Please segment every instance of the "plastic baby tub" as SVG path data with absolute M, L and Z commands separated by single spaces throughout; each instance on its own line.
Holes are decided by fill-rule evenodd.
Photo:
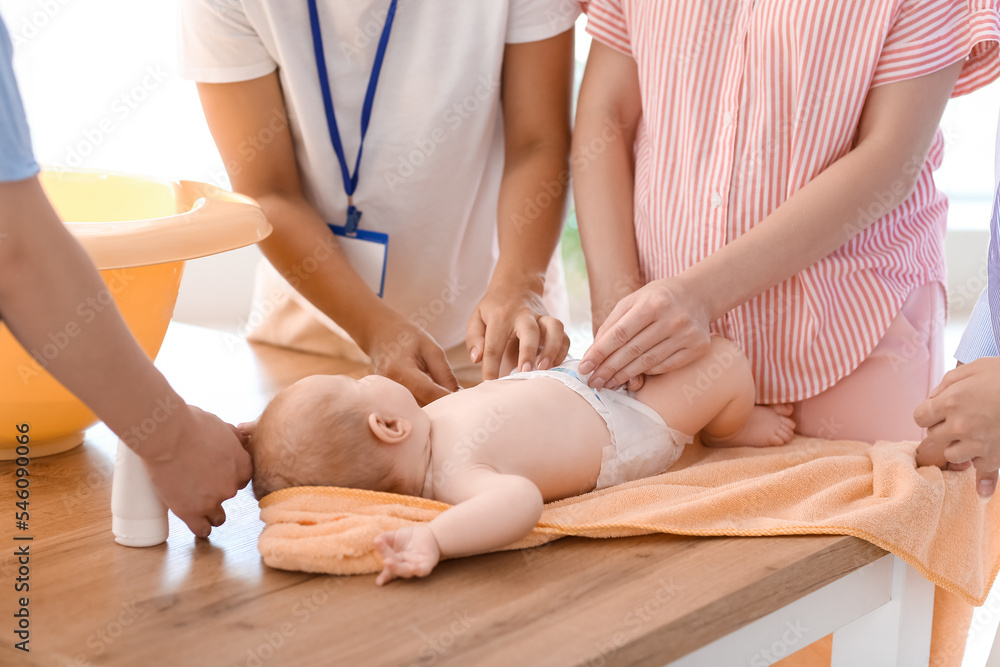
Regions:
M 15 458 L 15 424 L 30 423 L 32 458 L 65 451 L 82 443 L 84 431 L 98 419 L 44 369 L 113 298 L 136 339 L 150 358 L 156 358 L 177 299 L 185 260 L 211 255 L 250 245 L 264 239 L 272 230 L 254 200 L 200 182 L 163 180 L 110 173 L 77 170 L 42 172 L 42 185 L 69 230 L 83 246 L 100 270 L 108 289 L 71 312 L 64 328 L 51 332 L 42 347 L 26 352 L 0 322 L 0 426 L 0 461 Z

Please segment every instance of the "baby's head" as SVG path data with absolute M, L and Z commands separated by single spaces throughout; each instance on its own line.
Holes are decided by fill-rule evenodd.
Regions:
M 358 381 L 344 376 L 318 375 L 305 378 L 279 393 L 256 421 L 239 427 L 248 437 L 248 448 L 253 459 L 253 488 L 258 499 L 274 491 L 293 486 L 339 486 L 417 495 L 421 492 L 429 454 L 429 420 L 405 387 L 380 376 L 368 376 Z

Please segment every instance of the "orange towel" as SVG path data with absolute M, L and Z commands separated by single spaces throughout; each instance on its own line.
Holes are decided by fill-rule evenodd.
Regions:
M 765 449 L 742 448 L 712 449 L 694 443 L 667 473 L 549 504 L 532 534 L 508 548 L 526 548 L 568 535 L 601 538 L 647 534 L 657 532 L 701 536 L 746 536 L 812 534 L 855 535 L 896 554 L 936 584 L 972 604 L 983 604 L 1000 562 L 1000 531 L 996 531 L 1000 500 L 984 503 L 976 495 L 974 471 L 944 472 L 932 467 L 916 469 L 914 458 L 915 443 L 867 443 L 798 438 L 785 447 Z M 375 573 L 382 568 L 371 541 L 381 532 L 432 519 L 449 506 L 434 501 L 385 493 L 328 487 L 301 487 L 282 490 L 265 497 L 260 503 L 265 526 L 258 545 L 265 564 L 276 568 L 338 574 Z

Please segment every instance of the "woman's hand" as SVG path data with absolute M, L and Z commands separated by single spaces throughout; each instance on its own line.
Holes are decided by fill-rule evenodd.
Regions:
M 165 402 L 168 418 L 147 441 L 137 448 L 159 497 L 191 530 L 197 537 L 207 538 L 213 528 L 222 525 L 226 518 L 221 502 L 232 497 L 250 481 L 252 466 L 250 457 L 243 447 L 243 438 L 236 429 L 212 414 L 184 404 L 180 399 L 176 398 L 179 405 L 175 415 L 169 415 L 170 399 Z
M 966 469 L 970 461 L 977 471 L 977 491 L 984 498 L 990 498 L 996 489 L 998 470 L 1000 466 L 1000 414 L 996 409 L 996 398 L 1000 390 L 1000 358 L 988 357 L 960 366 L 946 374 L 942 382 L 916 410 L 914 416 L 917 425 L 927 429 L 927 434 L 917 450 L 918 465 L 932 464 L 951 469 Z
M 442 348 L 424 330 L 398 316 L 380 323 L 369 337 L 365 347 L 375 372 L 407 387 L 422 406 L 460 389 Z
M 497 378 L 509 341 L 516 340 L 518 344 L 517 370 L 545 370 L 561 363 L 567 354 L 570 342 L 563 325 L 558 319 L 549 315 L 538 293 L 526 287 L 498 286 L 491 285 L 486 294 L 476 307 L 468 323 L 466 342 L 472 362 L 477 363 L 482 359 L 482 376 L 484 381 Z
M 584 374 L 592 372 L 589 383 L 594 388 L 608 387 L 612 388 L 630 382 L 634 387 L 636 378 L 643 374 L 661 374 L 684 366 L 699 358 L 707 351 L 709 344 L 709 320 L 708 309 L 696 292 L 688 288 L 682 278 L 670 278 L 651 282 L 621 300 L 598 330 L 594 343 L 583 357 L 579 371 Z

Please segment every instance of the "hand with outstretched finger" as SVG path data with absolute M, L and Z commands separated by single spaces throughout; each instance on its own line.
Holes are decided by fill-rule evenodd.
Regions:
M 367 351 L 375 373 L 393 380 L 406 387 L 422 407 L 450 393 L 458 391 L 459 385 L 443 350 L 424 330 L 400 317 L 381 324 L 370 340 Z
M 1000 457 L 1000 410 L 996 409 L 1000 391 L 1000 358 L 990 357 L 962 365 L 946 374 L 942 382 L 916 410 L 914 414 L 915 423 L 928 430 L 917 451 L 917 464 L 931 464 L 959 470 L 972 466 L 976 468 L 978 494 L 985 498 L 991 497 L 996 488 Z
M 710 339 L 707 307 L 678 279 L 670 278 L 651 282 L 621 299 L 596 333 L 594 343 L 583 356 L 579 371 L 584 374 L 591 373 L 588 384 L 594 388 L 613 388 L 629 383 L 631 388 L 642 382 L 635 379 L 644 374 L 661 374 L 684 367 L 704 355 L 708 350 Z
M 235 427 L 196 407 L 183 405 L 171 419 L 176 419 L 176 423 L 160 425 L 166 431 L 171 426 L 178 427 L 172 442 L 145 443 L 141 456 L 157 494 L 175 515 L 183 521 L 197 537 L 207 538 L 214 527 L 221 526 L 227 518 L 221 502 L 232 497 L 250 481 L 252 468 L 250 456 L 244 448 L 243 439 Z
M 472 314 L 467 326 L 466 343 L 473 364 L 482 361 L 482 379 L 487 380 L 496 379 L 499 375 L 505 352 L 512 340 L 517 342 L 517 358 L 516 369 L 520 371 L 545 370 L 556 366 L 564 360 L 569 349 L 570 342 L 563 325 L 558 319 L 549 315 L 539 295 L 530 289 L 507 286 L 495 287 L 491 286 Z

